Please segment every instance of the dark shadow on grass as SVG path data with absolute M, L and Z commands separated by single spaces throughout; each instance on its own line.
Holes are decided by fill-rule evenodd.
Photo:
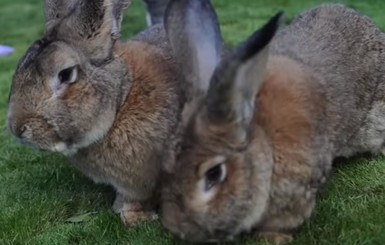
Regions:
M 358 154 L 354 156 L 348 158 L 344 157 L 338 157 L 333 160 L 333 168 L 338 168 L 342 166 L 350 165 L 360 163 L 358 162 L 362 163 L 364 161 L 370 161 L 378 158 L 380 156 L 369 152 L 363 152 L 365 153 Z

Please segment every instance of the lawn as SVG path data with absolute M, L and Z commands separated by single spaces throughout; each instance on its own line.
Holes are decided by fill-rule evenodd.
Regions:
M 31 43 L 43 34 L 43 12 L 41 0 L 0 0 L 0 44 L 12 45 L 17 50 L 12 56 L 0 59 L 0 244 L 144 244 L 175 244 L 179 243 L 156 222 L 148 222 L 129 229 L 123 226 L 119 218 L 110 209 L 114 195 L 111 188 L 94 184 L 68 164 L 64 158 L 58 155 L 37 152 L 16 144 L 6 129 L 5 125 L 7 106 L 7 99 L 13 73 L 19 59 Z M 385 158 L 373 157 L 346 161 L 336 167 L 328 186 L 319 198 L 317 207 L 312 217 L 303 227 L 292 244 L 304 245 L 315 244 L 385 244 Z M 278 10 L 286 11 L 290 19 L 298 13 L 324 1 L 296 0 L 213 0 L 219 16 L 224 37 L 232 45 L 245 38 Z M 342 2 L 370 16 L 385 31 L 385 1 L 379 0 L 347 0 Z M 123 37 L 128 38 L 145 27 L 144 11 L 139 0 L 134 0 L 133 6 L 127 11 L 123 25 Z M 250 235 L 245 241 L 238 243 L 248 245 L 257 244 Z

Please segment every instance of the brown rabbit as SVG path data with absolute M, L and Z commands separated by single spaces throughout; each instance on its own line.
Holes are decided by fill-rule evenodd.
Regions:
M 178 59 L 185 64 L 185 80 L 195 86 L 196 99 L 186 106 L 183 115 L 183 135 L 175 165 L 163 190 L 161 218 L 163 223 L 171 232 L 184 239 L 192 241 L 234 240 L 240 233 L 254 231 L 278 243 L 291 240 L 293 232 L 310 216 L 315 204 L 316 194 L 325 183 L 332 167 L 332 160 L 339 156 L 347 156 L 366 151 L 377 153 L 384 148 L 385 130 L 385 35 L 366 17 L 341 5 L 322 5 L 300 15 L 286 28 L 273 37 L 278 28 L 281 15 L 277 15 L 231 53 L 218 60 L 218 42 L 221 36 L 213 9 L 206 6 L 210 2 L 203 0 L 173 0 L 166 13 L 165 25 Z M 195 50 L 202 50 L 201 56 L 190 56 Z
M 114 209 L 121 213 L 123 220 L 130 225 L 139 219 L 153 217 L 152 211 L 158 197 L 159 176 L 162 162 L 167 158 L 176 125 L 179 119 L 181 99 L 179 88 L 180 73 L 175 66 L 163 27 L 157 24 L 125 43 L 116 40 L 119 35 L 122 12 L 129 4 L 129 0 L 97 0 L 93 1 L 81 0 L 61 1 L 45 0 L 45 35 L 30 47 L 22 59 L 15 73 L 9 99 L 8 123 L 10 131 L 23 143 L 42 150 L 57 152 L 67 155 L 75 166 L 96 182 L 110 184 L 116 189 L 117 193 Z

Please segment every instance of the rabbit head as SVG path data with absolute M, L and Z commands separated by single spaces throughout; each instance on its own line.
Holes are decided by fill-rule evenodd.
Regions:
M 208 0 L 185 0 L 171 2 L 166 13 L 165 25 L 172 47 L 182 66 L 187 86 L 192 88 L 192 97 L 184 109 L 182 122 L 183 132 L 179 151 L 176 156 L 176 164 L 163 188 L 162 217 L 163 224 L 172 232 L 182 238 L 193 241 L 230 240 L 240 233 L 249 229 L 261 218 L 268 200 L 272 161 L 268 145 L 253 143 L 253 152 L 247 149 L 252 133 L 259 129 L 252 127 L 255 116 L 255 99 L 262 82 L 268 55 L 268 45 L 278 28 L 282 13 L 278 14 L 231 53 L 221 56 L 222 39 L 216 15 Z M 255 169 L 252 165 L 258 165 Z
M 119 35 L 122 12 L 129 4 L 129 0 L 97 0 L 93 1 L 83 0 L 58 1 L 45 0 L 45 32 L 43 37 L 32 45 L 21 60 L 14 75 L 9 97 L 8 124 L 10 131 L 22 142 L 42 150 L 52 151 L 70 154 L 102 138 L 112 125 L 118 107 L 122 100 L 121 87 L 128 77 L 128 73 L 123 62 L 113 56 L 114 43 Z

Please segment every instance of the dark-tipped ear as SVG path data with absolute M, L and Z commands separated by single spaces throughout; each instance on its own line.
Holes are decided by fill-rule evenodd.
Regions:
M 52 32 L 51 35 L 67 40 L 84 52 L 86 56 L 95 61 L 95 63 L 102 61 L 110 57 L 114 40 L 119 37 L 120 33 L 123 10 L 130 6 L 131 0 L 79 0 L 72 12 L 59 23 Z
M 257 31 L 236 49 L 233 54 L 223 60 L 216 70 L 212 79 L 206 101 L 207 105 L 207 115 L 210 121 L 217 124 L 224 123 L 234 125 L 234 135 L 239 141 L 243 141 L 246 137 L 249 125 L 254 115 L 256 95 L 263 82 L 268 55 L 268 45 L 274 36 L 278 29 L 282 20 L 283 12 L 280 12 L 271 19 L 262 28 Z
M 174 53 L 181 66 L 186 82 L 186 89 L 190 94 L 189 98 L 199 96 L 207 91 L 210 79 L 217 65 L 220 61 L 223 43 L 220 29 L 215 11 L 211 4 L 210 0 L 171 0 L 165 14 L 165 28 Z

